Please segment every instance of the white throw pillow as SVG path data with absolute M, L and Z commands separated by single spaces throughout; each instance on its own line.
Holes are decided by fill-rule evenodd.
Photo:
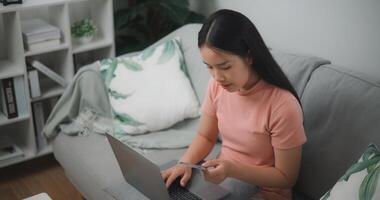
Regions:
M 371 200 L 376 200 L 380 199 L 380 185 L 379 181 L 380 165 L 380 153 L 378 149 L 374 144 L 370 144 L 357 163 L 353 164 L 331 189 L 322 196 L 320 200 Z
M 150 47 L 143 51 L 138 55 L 131 57 L 120 57 L 113 59 L 106 59 L 101 61 L 101 73 L 105 81 L 109 88 L 109 93 L 110 101 L 116 121 L 115 128 L 116 132 L 123 131 L 128 134 L 140 134 L 152 131 L 156 131 L 170 127 L 176 123 L 187 118 L 194 118 L 199 116 L 199 104 L 189 79 L 180 46 L 179 38 L 174 38 L 155 47 Z

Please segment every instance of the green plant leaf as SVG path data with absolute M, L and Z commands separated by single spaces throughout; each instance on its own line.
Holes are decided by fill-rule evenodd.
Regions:
M 372 142 L 371 144 L 369 144 L 365 152 L 363 153 L 362 158 L 364 160 L 368 160 L 372 157 L 370 156 L 380 155 L 380 153 L 377 148 Z M 377 166 L 373 165 L 371 165 L 367 168 L 367 172 L 369 173 L 374 170 L 374 168 Z
M 152 44 L 159 39 L 176 29 L 187 23 L 202 22 L 204 17 L 189 10 L 189 0 L 140 0 L 138 1 L 127 1 L 126 8 L 119 8 L 115 13 L 115 19 L 116 49 L 117 55 L 125 54 L 125 53 L 142 50 Z M 131 45 L 131 41 L 128 39 L 120 43 L 122 35 L 129 35 L 134 37 L 139 43 Z
M 140 64 L 135 62 L 131 60 L 125 59 L 120 59 L 120 62 L 123 63 L 124 66 L 128 69 L 134 71 L 141 71 L 143 69 L 141 65 Z
M 373 157 L 369 160 L 364 160 L 360 162 L 356 163 L 349 168 L 346 172 L 338 181 L 348 181 L 349 177 L 353 174 L 360 171 L 365 169 L 369 167 L 369 166 L 374 164 L 380 161 L 380 157 L 379 155 L 375 155 L 377 156 Z
M 326 200 L 330 197 L 331 189 L 325 193 L 321 198 L 320 200 Z
M 169 4 L 161 2 L 160 5 L 162 7 L 163 13 L 167 14 L 167 15 L 171 21 L 173 21 L 179 24 L 184 24 L 185 21 L 190 13 L 188 7 L 182 6 L 178 6 L 178 4 Z
M 97 28 L 94 23 L 91 19 L 85 19 L 78 21 L 74 22 L 71 26 L 71 32 L 73 36 L 78 38 L 81 37 L 88 36 L 92 36 L 97 32 Z
M 161 2 L 165 2 L 163 3 L 168 4 L 172 6 L 177 7 L 188 8 L 190 5 L 188 0 L 161 0 Z
M 362 157 L 364 158 L 362 159 L 368 160 L 371 155 L 376 154 L 380 154 L 380 153 L 377 149 L 375 145 L 372 143 L 370 144 L 369 144 L 365 152 L 364 152 Z
M 131 8 L 126 8 L 117 10 L 114 14 L 115 24 L 115 28 L 118 29 L 123 28 L 133 21 L 135 20 L 142 19 L 142 17 L 141 17 L 138 9 L 133 7 Z
M 372 198 L 376 190 L 378 179 L 379 178 L 380 166 L 378 166 L 372 172 L 367 174 L 365 178 L 363 180 L 360 186 L 359 191 L 359 200 L 372 200 Z
M 127 95 L 123 94 L 111 89 L 108 89 L 109 94 L 110 92 L 111 97 L 113 97 L 115 99 L 125 99 L 129 97 L 130 96 L 132 95 L 130 94 L 131 95 Z
M 136 120 L 127 114 L 123 113 L 116 112 L 113 108 L 112 110 L 114 114 L 115 119 L 117 119 L 119 121 L 123 124 L 124 124 L 136 127 L 139 126 L 144 125 L 144 123 L 142 123 Z
M 184 23 L 186 24 L 193 23 L 203 23 L 205 21 L 205 17 L 202 15 L 192 11 L 191 10 L 187 18 Z
M 160 57 L 159 58 L 157 63 L 160 64 L 166 63 L 167 61 L 171 59 L 171 58 L 174 54 L 175 50 L 175 45 L 173 41 L 171 40 L 170 40 L 165 43 L 164 48 Z

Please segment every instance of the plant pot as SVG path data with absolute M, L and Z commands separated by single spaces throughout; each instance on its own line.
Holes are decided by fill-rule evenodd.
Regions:
M 77 38 L 76 37 L 76 42 L 79 44 L 86 44 L 90 42 L 93 38 L 93 36 L 85 36 Z

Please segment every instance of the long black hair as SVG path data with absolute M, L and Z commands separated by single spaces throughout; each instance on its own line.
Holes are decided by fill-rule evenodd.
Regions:
M 200 48 L 206 44 L 212 48 L 219 49 L 239 56 L 243 58 L 248 57 L 252 58 L 253 61 L 251 67 L 262 79 L 269 83 L 278 87 L 289 91 L 294 95 L 300 104 L 301 103 L 297 93 L 284 73 L 272 56 L 255 26 L 247 17 L 240 13 L 232 10 L 223 9 L 215 12 L 206 20 L 198 34 L 198 47 Z

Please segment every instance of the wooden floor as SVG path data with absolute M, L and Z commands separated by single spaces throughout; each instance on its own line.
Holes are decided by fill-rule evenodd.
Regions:
M 46 156 L 29 161 L 12 166 L 0 169 L 0 200 L 18 200 L 44 192 L 48 194 L 53 200 L 83 200 L 80 194 L 74 187 L 66 177 L 63 170 L 53 156 L 53 155 Z

